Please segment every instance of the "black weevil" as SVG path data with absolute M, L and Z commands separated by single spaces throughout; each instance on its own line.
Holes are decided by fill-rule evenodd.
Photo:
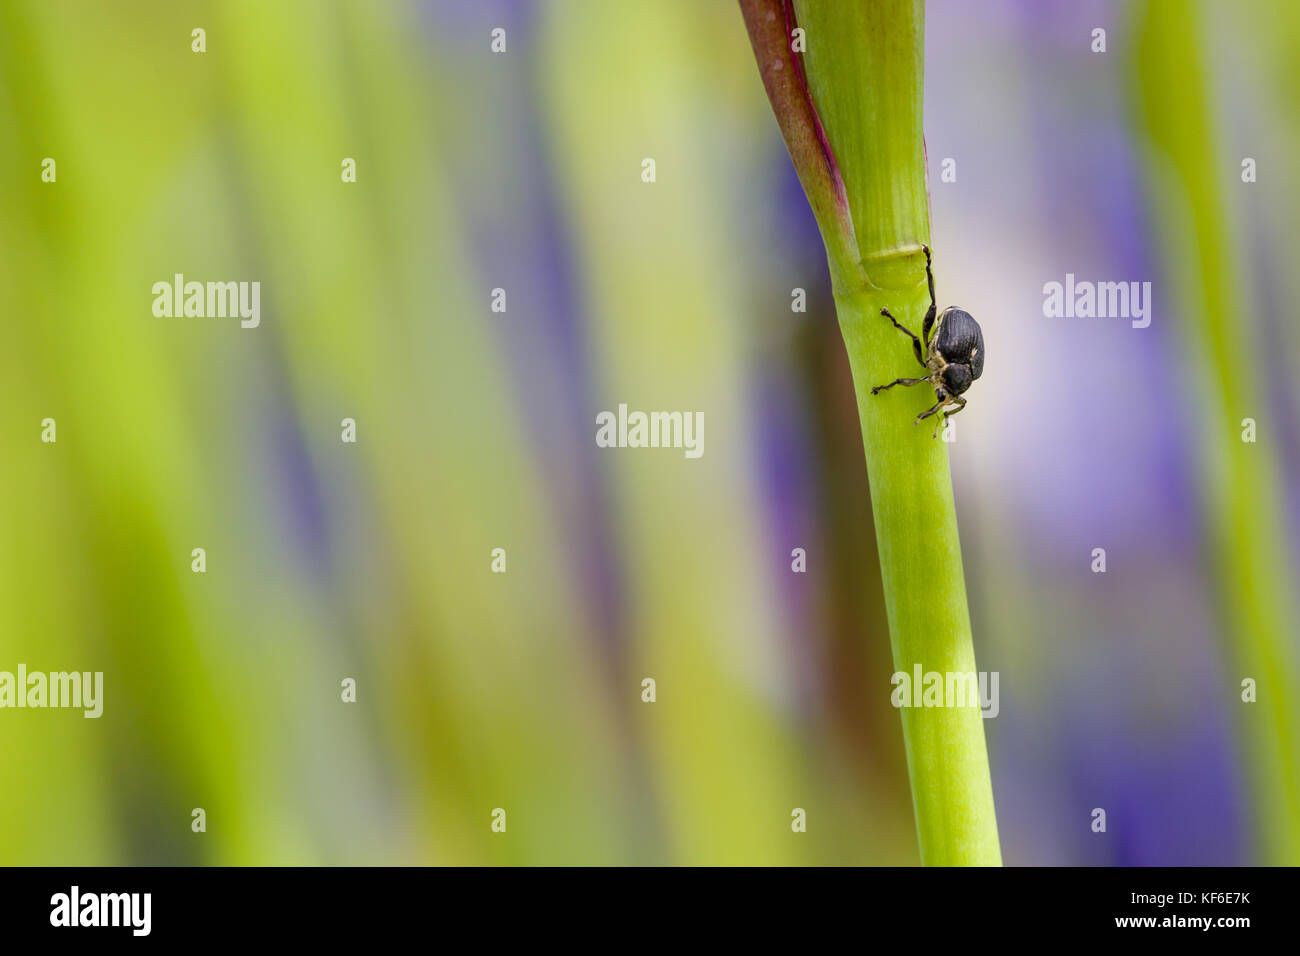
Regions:
M 977 321 L 964 309 L 949 307 L 936 316 L 936 301 L 929 246 L 922 246 L 925 253 L 930 306 L 924 320 L 922 335 L 929 348 L 923 350 L 922 340 L 896 320 L 885 307 L 880 313 L 891 320 L 894 326 L 912 338 L 916 359 L 930 374 L 919 378 L 900 378 L 886 385 L 871 388 L 872 395 L 896 385 L 908 386 L 928 382 L 934 387 L 938 402 L 915 419 L 914 425 L 928 417 L 941 413 L 931 437 L 936 437 L 939 428 L 947 419 L 965 407 L 966 399 L 960 397 L 982 373 L 984 364 L 984 345 L 982 331 Z

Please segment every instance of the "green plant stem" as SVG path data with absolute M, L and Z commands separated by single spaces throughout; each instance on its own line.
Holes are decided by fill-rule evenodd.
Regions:
M 872 397 L 871 386 L 918 373 L 910 341 L 880 314 L 884 307 L 919 334 L 929 301 L 922 244 L 929 242 L 929 211 L 922 122 L 924 0 L 792 0 L 739 0 L 760 73 L 825 241 L 837 310 L 857 393 L 894 662 L 897 672 L 975 675 L 976 670 L 946 445 L 932 437 L 933 420 L 914 427 L 913 418 L 933 402 L 933 390 L 898 388 Z M 901 713 L 922 863 L 943 865 L 998 865 L 1001 861 L 982 717 L 978 706 L 904 707 Z M 790 14 L 805 33 L 806 48 L 801 61 L 791 53 Z
M 795 0 L 798 23 L 806 32 L 805 66 L 808 88 L 843 182 L 857 250 L 856 263 L 831 262 L 837 309 L 857 395 L 895 668 L 903 673 L 976 674 L 976 669 L 946 444 L 932 437 L 933 420 L 914 426 L 915 416 L 934 401 L 931 388 L 898 388 L 873 396 L 870 387 L 918 372 L 909 340 L 880 314 L 885 307 L 917 333 L 929 302 L 921 244 L 930 242 L 929 211 L 923 135 L 924 7 L 922 0 L 878 0 L 872 4 Z M 902 707 L 901 715 L 922 862 L 929 865 L 999 865 L 1001 860 L 982 716 L 978 707 Z
M 976 672 L 946 444 L 932 438 L 930 422 L 914 427 L 913 420 L 934 392 L 899 388 L 873 396 L 869 387 L 894 379 L 912 360 L 905 338 L 879 313 L 886 305 L 895 315 L 922 316 L 929 300 L 923 282 L 918 288 L 891 290 L 867 288 L 837 298 L 836 303 L 857 395 L 895 668 L 911 677 L 917 664 L 925 672 L 968 674 Z M 900 710 L 922 862 L 928 865 L 999 865 L 1001 860 L 983 724 L 980 709 L 968 707 L 906 707 Z

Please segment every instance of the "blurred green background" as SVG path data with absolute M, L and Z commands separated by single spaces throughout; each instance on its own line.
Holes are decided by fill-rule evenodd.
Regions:
M 32 2 L 0 3 L 0 382 L 0 669 L 104 671 L 104 717 L 54 710 L 0 710 L 0 864 L 914 864 L 917 854 L 855 405 L 819 240 L 762 91 L 738 11 L 731 0 L 472 2 Z M 1295 599 L 1300 443 L 1294 161 L 1300 146 L 1300 7 L 1278 0 L 1234 4 L 934 2 L 928 6 L 927 127 L 939 299 L 979 316 L 992 354 L 951 451 L 980 668 L 1000 672 L 1001 712 L 986 723 L 1004 853 L 1008 864 L 1300 863 Z M 1154 322 L 1043 318 L 1042 285 L 1070 273 L 1100 281 L 1154 281 Z M 703 411 L 705 454 L 595 447 L 595 414 L 618 408 Z M 261 323 L 153 316 L 151 287 L 173 277 L 261 282 Z M 1240 702 L 1241 677 L 1259 681 L 1259 702 Z M 1258 420 L 1259 442 L 1239 442 L 1244 416 Z M 1241 182 L 1241 158 L 1257 159 L 1258 182 Z M 357 444 L 340 442 L 341 419 L 356 419 Z M 1094 547 L 1107 549 L 1107 574 L 1090 572 Z M 806 549 L 807 573 L 791 573 L 791 549 Z M 1107 833 L 1090 831 L 1094 807 L 1108 810 Z M 40 442 L 42 419 L 57 420 L 57 443 Z M 507 573 L 491 573 L 492 549 L 506 549 Z M 793 808 L 807 810 L 807 833 L 790 831 Z M 340 181 L 343 158 L 356 159 L 357 183 Z M 507 833 L 491 832 L 492 809 L 506 809 Z M 357 703 L 339 699 L 345 677 L 357 680 Z M 43 158 L 57 160 L 57 182 L 41 182 Z

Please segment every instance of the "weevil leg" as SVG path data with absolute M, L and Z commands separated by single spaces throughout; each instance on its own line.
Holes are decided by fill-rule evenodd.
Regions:
M 897 329 L 908 335 L 912 339 L 914 348 L 914 353 L 918 363 L 924 367 L 928 367 L 924 359 L 924 351 L 921 342 L 914 333 L 899 323 L 892 315 L 887 308 L 881 308 L 881 314 L 889 319 Z
M 914 424 L 918 424 L 924 419 L 932 416 L 941 411 L 950 399 L 945 397 L 937 402 L 930 408 L 921 414 L 915 419 Z
M 939 421 L 932 433 L 932 438 L 936 437 L 939 429 L 946 426 L 947 420 L 959 412 L 965 407 L 967 403 L 965 399 L 961 397 L 950 397 L 951 404 L 947 406 L 939 417 Z
M 922 378 L 899 378 L 885 385 L 871 387 L 871 392 L 873 395 L 896 385 L 910 386 L 931 381 L 927 376 Z
M 930 332 L 933 327 L 937 312 L 935 289 L 931 263 L 931 253 L 928 245 L 922 245 L 926 258 L 926 270 L 930 301 L 929 309 L 924 319 L 922 337 L 927 344 L 930 339 Z
M 959 412 L 966 407 L 967 401 L 962 397 L 958 396 L 950 398 L 955 408 L 951 411 L 946 412 L 945 419 L 951 417 Z

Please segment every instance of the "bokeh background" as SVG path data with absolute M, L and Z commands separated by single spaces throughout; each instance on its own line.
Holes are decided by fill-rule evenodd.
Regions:
M 917 853 L 855 403 L 817 233 L 764 95 L 732 0 L 118 3 L 18 0 L 0 4 L 0 669 L 104 671 L 105 713 L 0 710 L 0 862 L 12 864 L 914 864 Z M 1000 672 L 1001 714 L 986 723 L 1004 858 L 1011 864 L 1239 864 L 1300 861 L 1295 607 L 1300 437 L 1296 155 L 1300 155 L 1300 8 L 1284 0 L 1216 3 L 932 2 L 928 6 L 926 118 L 939 298 L 979 317 L 992 355 L 950 449 L 980 669 Z M 704 456 L 595 447 L 595 414 L 618 406 L 704 412 Z M 261 281 L 262 323 L 153 317 L 151 284 L 180 272 L 193 279 Z M 1154 282 L 1153 322 L 1043 317 L 1043 285 L 1069 273 L 1088 280 Z M 507 573 L 490 573 L 491 549 L 507 549 Z M 1259 681 L 1259 702 L 1240 702 L 1245 676 Z M 42 158 L 57 159 L 57 184 L 40 182 Z M 1258 442 L 1239 441 L 1243 417 L 1257 419 Z M 39 441 L 43 418 L 57 419 L 57 444 Z M 357 444 L 340 442 L 342 418 L 357 420 Z M 342 158 L 356 158 L 358 182 L 340 182 Z M 807 810 L 808 833 L 791 833 L 792 808 Z M 192 28 L 207 30 L 207 53 L 190 52 Z M 494 27 L 506 28 L 507 53 L 489 52 Z M 791 549 L 807 550 L 807 573 L 791 573 Z M 207 549 L 207 573 L 190 572 L 194 547 Z M 1241 182 L 1242 158 L 1257 160 L 1258 182 Z M 658 701 L 641 702 L 642 678 L 656 678 Z M 807 312 L 791 311 L 791 289 L 807 289 Z M 357 680 L 357 703 L 340 701 L 343 678 Z M 194 807 L 206 809 L 207 833 L 190 832 Z M 490 311 L 492 289 L 507 290 L 507 312 Z M 1095 547 L 1107 549 L 1107 573 L 1090 571 Z M 496 807 L 508 811 L 506 835 L 489 828 Z M 1095 807 L 1107 809 L 1107 833 L 1090 830 Z

